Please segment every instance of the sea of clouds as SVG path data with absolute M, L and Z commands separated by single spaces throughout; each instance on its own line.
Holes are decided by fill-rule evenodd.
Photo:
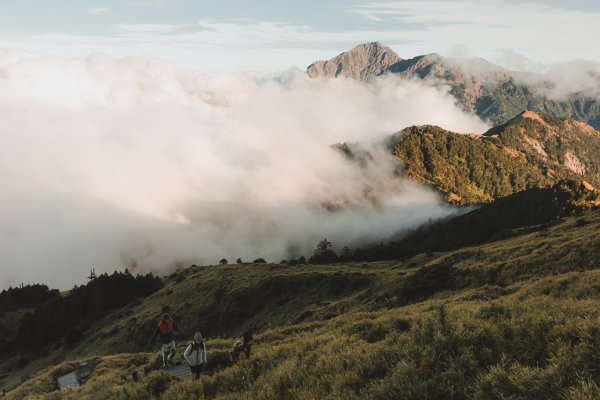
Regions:
M 92 267 L 99 273 L 127 267 L 140 271 L 167 271 L 177 265 L 216 264 L 221 258 L 251 260 L 260 256 L 274 262 L 287 258 L 310 255 L 317 242 L 325 236 L 337 246 L 358 246 L 388 238 L 396 232 L 453 212 L 432 191 L 396 176 L 399 165 L 384 144 L 390 134 L 412 124 L 434 124 L 459 132 L 483 132 L 488 127 L 475 117 L 460 111 L 446 88 L 424 82 L 404 81 L 389 77 L 368 83 L 345 80 L 311 80 L 299 69 L 274 74 L 206 73 L 184 70 L 161 60 L 137 58 L 115 60 L 98 54 L 82 59 L 59 58 L 12 49 L 0 49 L 0 256 L 0 288 L 24 282 L 42 282 L 62 289 L 83 281 Z M 348 160 L 331 145 L 344 142 L 357 143 L 374 158 L 363 167 Z

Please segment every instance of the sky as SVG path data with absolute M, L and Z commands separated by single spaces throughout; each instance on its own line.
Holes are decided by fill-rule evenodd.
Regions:
M 0 47 L 10 47 L 67 57 L 83 57 L 98 52 L 113 57 L 146 56 L 168 60 L 181 67 L 207 71 L 245 70 L 278 71 L 293 67 L 304 68 L 316 59 L 328 59 L 360 43 L 378 41 L 391 46 L 403 59 L 434 52 L 447 56 L 482 57 L 510 68 L 530 71 L 544 69 L 554 64 L 579 60 L 600 61 L 600 49 L 594 46 L 593 38 L 600 37 L 600 3 L 594 0 L 533 0 L 524 2 L 512 0 L 457 1 L 435 0 L 412 1 L 324 0 L 306 0 L 299 2 L 268 0 L 223 0 L 219 1 L 165 0 L 64 0 L 51 1 L 33 0 L 10 1 L 3 0 L 0 16 Z

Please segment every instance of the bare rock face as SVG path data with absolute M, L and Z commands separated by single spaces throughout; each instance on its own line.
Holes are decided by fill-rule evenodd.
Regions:
M 326 77 L 346 77 L 356 79 L 365 80 L 372 76 L 376 76 L 382 74 L 392 65 L 402 60 L 392 49 L 377 42 L 362 44 L 327 61 L 317 61 L 309 66 L 306 71 L 311 78 Z

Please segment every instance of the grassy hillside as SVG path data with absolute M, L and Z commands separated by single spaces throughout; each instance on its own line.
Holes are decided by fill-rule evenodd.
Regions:
M 597 208 L 600 204 L 600 191 L 588 189 L 583 181 L 562 181 L 552 186 L 544 188 L 533 188 L 504 197 L 475 209 L 465 214 L 432 222 L 410 232 L 401 240 L 370 248 L 370 257 L 404 258 L 418 253 L 453 250 L 466 246 L 472 246 L 513 236 L 517 236 L 527 232 L 542 230 L 558 222 L 560 218 L 578 214 L 586 210 Z
M 403 262 L 388 261 L 317 266 L 305 265 L 234 265 L 184 268 L 164 279 L 165 286 L 150 296 L 114 312 L 88 330 L 82 342 L 72 349 L 60 349 L 35 365 L 58 363 L 35 374 L 29 366 L 11 371 L 2 385 L 15 384 L 23 377 L 25 382 L 10 393 L 9 398 L 96 399 L 194 398 L 333 399 L 432 399 L 510 399 L 531 398 L 558 399 L 594 399 L 600 394 L 600 211 L 593 211 L 578 217 L 569 217 L 538 230 L 517 232 L 508 239 L 452 251 L 421 254 Z M 175 382 L 155 371 L 136 384 L 120 375 L 154 365 L 157 354 L 144 345 L 160 312 L 167 307 L 188 336 L 198 327 L 208 336 L 209 372 L 200 382 Z M 98 367 L 89 383 L 76 392 L 52 393 L 54 376 L 68 368 L 61 361 L 92 358 L 97 357 Z M 227 351 L 238 332 L 250 327 L 257 332 L 254 356 L 233 366 L 227 361 Z
M 271 328 L 258 335 L 253 358 L 230 367 L 224 363 L 228 343 L 221 340 L 210 340 L 210 374 L 198 382 L 176 382 L 156 371 L 137 384 L 120 378 L 121 373 L 141 369 L 135 360 L 153 355 L 148 354 L 102 357 L 93 379 L 80 390 L 48 397 L 58 399 L 146 399 L 151 397 L 169 399 L 211 398 L 304 399 L 316 398 L 331 399 L 421 399 L 444 398 L 503 399 L 507 398 L 566 399 L 595 399 L 599 394 L 598 352 L 600 344 L 597 293 L 581 297 L 581 286 L 600 283 L 600 275 L 596 271 L 564 275 L 507 287 L 503 290 L 467 291 L 457 295 L 445 294 L 416 306 L 365 313 L 353 313 L 326 321 L 299 324 L 284 328 Z M 34 389 L 43 394 L 58 369 L 46 371 L 12 394 L 10 398 L 20 398 Z M 480 301 L 484 294 L 492 301 Z
M 532 187 L 542 187 L 554 184 L 563 179 L 585 179 L 593 185 L 600 185 L 600 133 L 587 125 L 570 120 L 563 120 L 526 111 L 508 123 L 491 130 L 484 135 L 461 135 L 433 126 L 415 126 L 407 128 L 392 137 L 390 145 L 395 155 L 405 163 L 405 174 L 416 181 L 432 185 L 445 195 L 447 202 L 461 205 L 485 203 Z

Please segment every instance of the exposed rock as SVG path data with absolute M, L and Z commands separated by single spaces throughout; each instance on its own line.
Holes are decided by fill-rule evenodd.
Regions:
M 583 165 L 581 161 L 578 158 L 578 157 L 569 151 L 568 150 L 565 154 L 565 161 L 564 163 L 565 167 L 569 169 L 575 173 L 579 175 L 585 175 L 586 171 L 585 165 Z
M 597 189 L 588 182 L 584 180 L 583 182 L 582 180 L 582 183 L 587 190 L 591 190 L 593 191 Z
M 548 155 L 545 150 L 543 144 L 537 140 L 529 137 L 525 135 L 524 137 L 523 137 L 526 142 L 531 145 L 534 150 L 538 152 L 540 156 L 544 159 L 548 159 Z
M 338 76 L 364 80 L 370 77 L 379 75 L 383 73 L 392 65 L 401 60 L 400 58 L 392 49 L 377 42 L 358 45 L 351 50 L 343 53 L 328 61 L 318 61 L 310 65 L 307 69 L 308 75 L 313 78 L 324 77 L 338 77 Z

